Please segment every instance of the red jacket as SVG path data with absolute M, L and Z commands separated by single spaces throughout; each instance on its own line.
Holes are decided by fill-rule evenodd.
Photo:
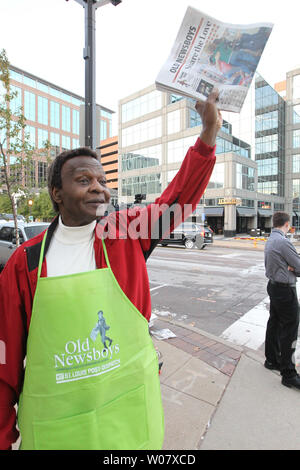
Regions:
M 137 211 L 125 211 L 113 213 L 98 223 L 95 232 L 94 248 L 97 268 L 106 267 L 101 238 L 106 237 L 105 244 L 112 269 L 121 288 L 129 299 L 148 321 L 151 315 L 151 302 L 147 270 L 145 262 L 159 241 L 194 210 L 207 185 L 215 163 L 215 148 L 210 147 L 198 139 L 195 145 L 189 149 L 178 173 L 155 203 Z M 17 438 L 15 406 L 18 402 L 23 383 L 24 373 L 23 361 L 26 355 L 27 336 L 30 324 L 32 306 L 37 280 L 37 270 L 41 243 L 44 232 L 21 245 L 10 258 L 0 276 L 0 345 L 5 345 L 5 362 L 0 355 L 0 449 L 10 449 L 12 444 Z M 45 247 L 46 251 L 59 219 L 55 218 L 49 228 Z M 47 276 L 46 259 L 43 260 L 41 277 Z M 183 214 L 180 209 L 185 204 L 191 205 L 188 211 Z M 170 230 L 166 229 L 165 221 L 171 219 Z M 172 205 L 174 210 L 174 218 L 172 212 Z

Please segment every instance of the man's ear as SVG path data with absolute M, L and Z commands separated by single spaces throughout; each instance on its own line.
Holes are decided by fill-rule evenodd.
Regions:
M 52 190 L 52 197 L 54 201 L 58 205 L 62 203 L 61 190 L 60 188 L 53 187 Z

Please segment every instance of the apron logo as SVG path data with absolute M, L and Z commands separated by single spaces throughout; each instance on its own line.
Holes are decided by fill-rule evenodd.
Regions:
M 107 336 L 106 335 L 106 331 L 110 329 L 110 326 L 106 325 L 106 322 L 104 317 L 103 316 L 103 311 L 99 311 L 98 314 L 98 321 L 96 325 L 93 329 L 90 335 L 90 337 L 95 343 L 98 334 L 99 334 L 103 345 L 105 349 L 109 349 L 106 345 L 106 342 L 108 339 L 109 343 L 109 348 L 111 345 L 113 340 Z
M 117 359 L 120 349 L 118 344 L 112 345 L 113 340 L 105 334 L 111 327 L 107 325 L 101 309 L 98 313 L 98 319 L 97 323 L 90 333 L 90 337 L 88 337 L 83 341 L 79 340 L 73 341 L 68 341 L 65 346 L 65 352 L 61 354 L 54 354 L 55 370 L 61 372 L 56 374 L 56 383 L 61 383 L 83 379 L 103 374 L 120 367 L 120 359 Z M 90 339 L 95 343 L 99 334 L 104 349 L 99 349 L 95 346 L 90 345 Z

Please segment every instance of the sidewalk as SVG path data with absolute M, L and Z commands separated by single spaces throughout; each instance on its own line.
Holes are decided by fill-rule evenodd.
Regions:
M 276 450 L 300 449 L 300 420 L 299 391 L 285 387 L 281 384 L 279 372 L 269 371 L 263 367 L 264 359 L 262 353 L 240 347 L 192 327 L 183 326 L 178 322 L 157 319 L 154 323 L 154 329 L 170 329 L 177 337 L 164 340 L 153 340 L 156 347 L 163 355 L 163 364 L 160 377 L 165 419 L 165 433 L 164 450 Z
M 263 240 L 263 237 L 257 237 L 256 239 L 252 238 L 248 235 L 238 235 L 235 237 L 227 238 L 222 235 L 215 235 L 214 238 L 213 245 L 222 247 L 244 249 L 249 250 L 264 251 L 266 241 Z M 300 252 L 300 241 L 295 239 L 290 239 L 298 252 Z

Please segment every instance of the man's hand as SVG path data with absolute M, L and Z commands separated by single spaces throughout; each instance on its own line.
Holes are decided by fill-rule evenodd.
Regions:
M 290 271 L 294 272 L 295 270 L 293 267 L 289 266 L 288 267 L 288 271 Z
M 208 96 L 206 101 L 197 100 L 195 107 L 200 116 L 202 121 L 203 127 L 200 137 L 202 141 L 206 143 L 207 145 L 214 146 L 216 142 L 216 138 L 219 131 L 222 126 L 223 119 L 221 114 L 216 105 L 217 99 L 218 101 L 219 91 L 215 90 Z

